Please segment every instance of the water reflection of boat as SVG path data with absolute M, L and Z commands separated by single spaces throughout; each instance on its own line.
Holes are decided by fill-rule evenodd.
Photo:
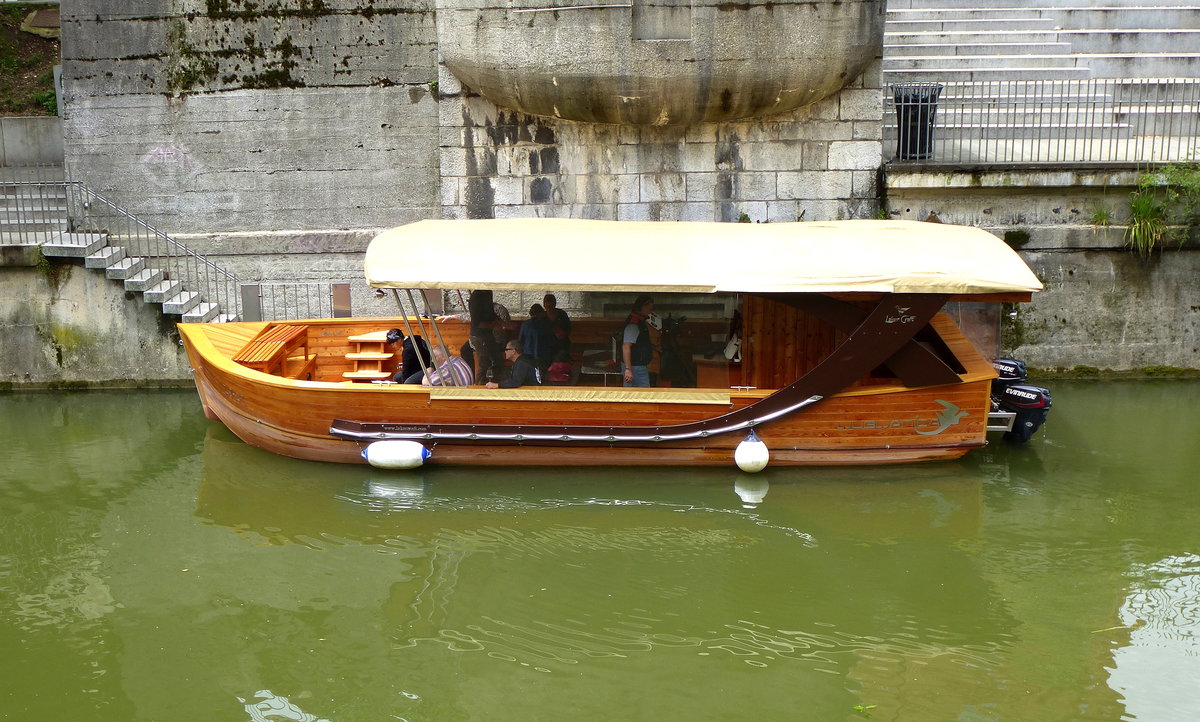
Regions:
M 687 294 L 715 310 L 702 327 L 708 342 L 738 324 L 741 354 L 710 373 L 682 373 L 671 388 L 625 389 L 562 386 L 492 390 L 361 383 L 388 378 L 391 356 L 380 334 L 391 326 L 412 326 L 457 348 L 466 330 L 422 319 L 423 308 L 401 308 L 401 316 L 389 319 L 342 319 L 279 323 L 180 324 L 204 410 L 247 442 L 276 453 L 309 460 L 363 463 L 362 448 L 383 440 L 437 447 L 432 462 L 456 465 L 733 465 L 733 453 L 752 428 L 769 448 L 772 465 L 878 464 L 956 458 L 984 444 L 991 408 L 990 383 L 997 373 L 943 308 L 950 302 L 1026 301 L 1041 285 L 1014 251 L 986 231 L 961 226 L 887 221 L 770 224 L 622 223 L 560 219 L 511 219 L 499 221 L 423 221 L 386 232 L 373 241 L 367 255 L 367 281 L 379 288 L 446 291 L 465 287 L 517 291 L 550 288 L 572 292 Z M 624 315 L 576 319 L 573 337 L 587 333 L 605 349 Z M 601 254 L 579 264 L 578 247 L 602 247 L 615 236 L 640 249 L 636 264 L 620 254 Z M 411 249 L 436 244 L 449 235 L 456 238 L 454 261 L 413 259 Z M 512 246 L 524 252 L 497 256 L 493 250 Z
M 938 665 L 954 669 L 978 668 L 990 655 L 983 629 L 1010 623 L 987 602 L 990 592 L 974 557 L 957 542 L 979 535 L 981 483 L 967 466 L 955 463 L 861 469 L 767 470 L 751 477 L 727 470 L 596 471 L 428 469 L 399 474 L 286 459 L 242 444 L 223 428 L 214 425 L 205 442 L 196 515 L 246 537 L 245 547 L 303 545 L 322 552 L 306 556 L 305 569 L 335 563 L 345 577 L 377 583 L 365 598 L 381 605 L 366 627 L 383 630 L 387 642 L 413 664 L 453 665 L 444 650 L 553 670 L 582 668 L 614 658 L 660 667 L 681 663 L 682 655 L 711 655 L 737 665 L 786 666 L 792 676 L 840 674 L 875 683 L 883 667 Z M 892 635 L 870 635 L 875 616 L 907 624 Z M 738 492 L 768 485 L 768 494 L 747 510 Z M 326 596 L 327 578 L 296 581 Z M 296 557 L 281 550 L 256 555 L 256 562 Z M 353 545 L 367 546 L 381 555 L 354 553 Z M 314 560 L 331 549 L 333 561 Z
M 695 512 L 688 517 L 702 528 L 728 530 L 730 514 L 754 526 L 776 526 L 783 533 L 808 542 L 828 532 L 872 537 L 975 536 L 981 520 L 983 475 L 972 465 L 953 462 L 925 465 L 811 469 L 801 473 L 780 468 L 752 475 L 734 471 L 668 470 L 616 476 L 611 471 L 582 468 L 568 472 L 532 469 L 481 472 L 464 469 L 438 469 L 389 472 L 344 465 L 315 465 L 265 452 L 241 443 L 226 429 L 215 425 L 208 430 L 203 453 L 204 466 L 196 515 L 241 532 L 252 532 L 275 543 L 307 543 L 327 537 L 377 544 L 399 536 L 427 541 L 445 532 L 450 518 L 458 528 L 479 529 L 500 523 L 547 538 L 546 528 L 578 525 L 601 531 L 629 522 L 608 520 L 596 511 L 613 507 L 639 510 L 639 523 L 675 526 L 679 511 Z M 755 512 L 768 512 L 783 523 L 769 521 Z M 718 539 L 710 535 L 701 545 Z

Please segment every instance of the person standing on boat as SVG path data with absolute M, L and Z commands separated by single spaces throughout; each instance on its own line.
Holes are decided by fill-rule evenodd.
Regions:
M 431 369 L 423 375 L 422 383 L 426 386 L 453 386 L 464 387 L 472 385 L 474 381 L 472 369 L 465 360 L 458 356 L 451 356 L 444 345 L 436 345 L 432 352 L 436 367 Z
M 554 357 L 555 341 L 544 308 L 539 304 L 534 303 L 529 310 L 529 319 L 523 322 L 519 328 L 518 337 L 519 346 L 524 354 L 536 365 L 544 379 L 546 371 Z
M 511 323 L 511 317 L 506 307 L 501 304 L 494 302 L 492 290 L 476 290 L 471 292 L 468 301 L 468 311 L 464 313 L 439 316 L 436 320 L 440 322 L 453 320 L 470 323 L 469 339 L 475 358 L 475 378 L 483 380 L 488 377 L 489 372 L 498 379 L 504 371 L 503 354 L 502 349 L 508 337 L 508 328 Z
M 648 367 L 653 357 L 653 349 L 647 321 L 654 308 L 653 299 L 647 295 L 637 297 L 626 321 L 622 335 L 622 363 L 623 385 L 627 387 L 651 387 Z
M 513 364 L 510 377 L 498 383 L 489 381 L 485 386 L 490 389 L 501 388 L 515 388 L 527 385 L 541 385 L 542 381 L 540 372 L 529 357 L 521 353 L 519 342 L 514 340 L 506 343 L 504 354 L 506 359 L 511 359 Z
M 551 293 L 546 293 L 543 299 L 543 304 L 548 322 L 554 341 L 554 347 L 548 355 L 551 360 L 555 359 L 562 353 L 569 353 L 571 328 L 571 322 L 567 313 L 557 307 L 557 300 L 555 295 Z
M 397 344 L 399 344 L 399 355 L 401 362 L 392 378 L 395 383 L 420 383 L 424 372 L 423 363 L 426 368 L 430 363 L 430 352 L 427 344 L 423 338 L 415 335 L 406 337 L 404 333 L 398 328 L 393 328 L 386 333 L 386 341 L 394 355 Z

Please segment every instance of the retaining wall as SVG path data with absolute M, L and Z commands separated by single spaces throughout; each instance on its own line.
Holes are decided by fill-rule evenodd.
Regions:
M 1067 167 L 1035 170 L 976 171 L 908 171 L 893 169 L 888 173 L 888 204 L 892 217 L 974 225 L 989 229 L 1017 248 L 1046 286 L 1030 303 L 1015 307 L 1015 316 L 1006 323 L 1005 349 L 1041 369 L 1071 369 L 1078 366 L 1121 371 L 1161 366 L 1200 370 L 1200 284 L 1200 244 L 1195 240 L 1145 256 L 1133 253 L 1123 245 L 1129 195 L 1134 189 L 1138 172 L 1133 169 L 1088 169 Z M 1110 226 L 1098 222 L 1110 217 Z
M 45 263 L 37 253 L 9 254 L 0 268 L 0 386 L 0 390 L 16 388 L 67 387 L 175 386 L 190 383 L 189 367 L 172 320 L 141 300 L 140 294 L 124 292 L 120 283 L 105 279 L 104 274 L 69 263 Z

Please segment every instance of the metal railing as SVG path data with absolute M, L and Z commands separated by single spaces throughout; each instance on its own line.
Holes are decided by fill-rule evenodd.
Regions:
M 66 227 L 66 197 L 61 166 L 34 166 L 0 167 L 0 245 L 37 245 L 57 237 Z
M 1156 79 L 1025 80 L 902 84 L 891 86 L 885 97 L 884 134 L 885 158 L 921 165 L 953 164 L 958 165 L 1048 163 L 1142 163 L 1194 161 L 1200 159 L 1200 78 Z
M 227 317 L 240 317 L 239 281 L 236 276 L 95 192 L 78 182 L 66 182 L 65 187 L 70 232 L 106 235 L 110 246 L 124 247 L 128 256 L 144 258 L 148 266 L 164 271 L 167 279 L 182 282 L 184 290 L 199 293 L 202 301 L 216 304 Z
M 274 282 L 270 283 L 249 283 L 240 285 L 242 321 L 275 321 L 318 318 L 342 318 L 351 316 L 351 284 L 347 282 Z
M 3 243 L 19 245 L 70 243 L 62 234 L 77 234 L 78 243 L 86 245 L 84 235 L 104 236 L 108 246 L 124 247 L 127 256 L 144 259 L 146 266 L 162 271 L 166 280 L 178 281 L 185 291 L 198 293 L 202 302 L 217 304 L 226 317 L 237 317 L 241 311 L 237 277 L 79 182 L 36 180 L 0 180 L 0 231 Z

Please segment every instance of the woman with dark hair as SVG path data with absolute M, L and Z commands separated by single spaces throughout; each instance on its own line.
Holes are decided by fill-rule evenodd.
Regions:
M 386 333 L 386 342 L 394 354 L 398 349 L 401 362 L 392 378 L 394 382 L 401 383 L 420 384 L 425 371 L 430 365 L 431 355 L 427 344 L 421 336 L 407 336 L 398 328 L 393 328 Z
M 648 328 L 647 319 L 653 311 L 654 303 L 650 295 L 640 295 L 634 302 L 622 334 L 622 369 L 624 386 L 648 387 L 651 385 L 648 367 L 653 357 L 653 348 Z

